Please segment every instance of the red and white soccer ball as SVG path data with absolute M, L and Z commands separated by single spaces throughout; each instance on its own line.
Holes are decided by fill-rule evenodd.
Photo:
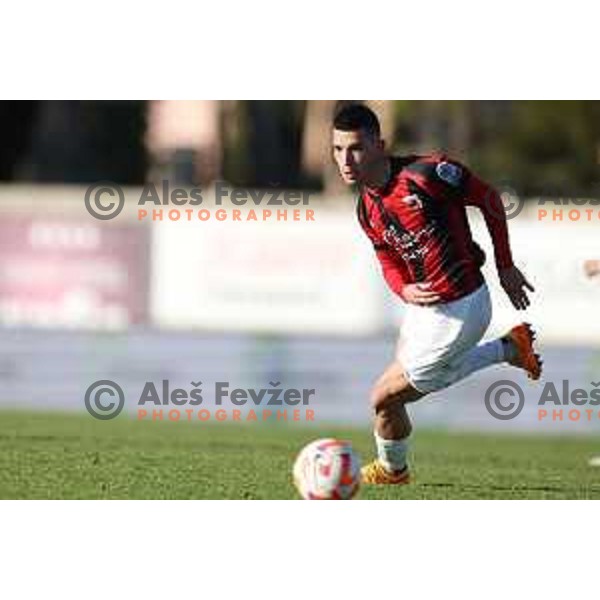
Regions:
M 294 482 L 301 496 L 308 500 L 344 500 L 351 499 L 356 493 L 360 484 L 360 460 L 349 442 L 333 439 L 321 439 L 310 443 L 302 449 L 295 462 L 293 469 Z

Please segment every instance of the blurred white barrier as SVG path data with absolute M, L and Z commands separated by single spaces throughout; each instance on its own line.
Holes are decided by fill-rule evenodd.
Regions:
M 157 326 L 233 331 L 265 331 L 289 333 L 367 334 L 384 328 L 384 314 L 381 307 L 381 284 L 368 242 L 360 232 L 351 210 L 334 210 L 315 207 L 315 220 L 310 222 L 278 221 L 255 221 L 153 222 L 152 317 Z
M 7 325 L 111 330 L 143 325 L 167 329 L 296 334 L 371 335 L 386 329 L 396 329 L 401 322 L 402 304 L 386 290 L 372 248 L 356 222 L 353 198 L 324 199 L 312 195 L 309 203 L 294 207 L 314 211 L 313 219 L 294 220 L 293 206 L 270 207 L 273 212 L 287 208 L 288 219 L 262 218 L 262 212 L 250 201 L 244 206 L 232 204 L 233 193 L 224 197 L 221 204 L 215 204 L 215 190 L 204 191 L 201 208 L 214 214 L 212 219 L 170 220 L 166 206 L 162 220 L 138 219 L 140 189 L 126 188 L 124 211 L 112 221 L 97 221 L 85 210 L 83 186 L 0 186 L 0 323 Z M 476 210 L 471 217 L 476 238 L 488 252 L 486 272 L 492 291 L 495 310 L 491 336 L 524 318 L 537 324 L 543 341 L 550 343 L 600 345 L 600 280 L 586 280 L 582 266 L 584 259 L 600 257 L 600 222 L 536 220 L 536 210 L 526 210 L 509 222 L 514 258 L 536 288 L 533 305 L 525 315 L 515 312 L 497 283 L 489 237 Z M 257 209 L 257 220 L 246 220 L 250 207 Z M 216 207 L 228 213 L 224 221 L 216 218 Z M 234 209 L 243 217 L 234 221 Z M 144 205 L 150 213 L 154 205 Z

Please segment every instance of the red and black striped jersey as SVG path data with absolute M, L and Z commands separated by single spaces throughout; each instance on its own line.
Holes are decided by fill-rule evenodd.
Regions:
M 402 297 L 403 288 L 409 283 L 426 283 L 441 296 L 441 302 L 449 302 L 470 294 L 484 282 L 481 268 L 485 261 L 485 254 L 473 239 L 466 212 L 466 205 L 476 206 L 481 209 L 492 238 L 497 266 L 500 270 L 513 265 L 503 204 L 497 192 L 466 169 L 463 165 L 439 153 L 425 156 L 391 157 L 392 176 L 383 190 L 362 189 L 357 208 L 358 217 L 363 229 L 373 243 L 386 280 L 391 289 Z

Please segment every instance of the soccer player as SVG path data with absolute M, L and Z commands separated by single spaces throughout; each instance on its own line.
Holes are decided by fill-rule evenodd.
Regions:
M 410 481 L 407 454 L 412 426 L 405 406 L 428 394 L 445 388 L 474 372 L 494 364 L 507 363 L 525 371 L 530 379 L 537 380 L 541 374 L 541 360 L 533 347 L 535 335 L 530 325 L 522 322 L 504 337 L 479 344 L 491 321 L 491 305 L 489 291 L 481 271 L 486 256 L 473 239 L 465 210 L 466 205 L 477 206 L 482 212 L 493 243 L 496 264 L 501 284 L 516 309 L 525 310 L 530 303 L 527 291 L 535 291 L 513 262 L 503 204 L 497 192 L 457 162 L 441 154 L 395 157 L 387 154 L 377 116 L 365 105 L 353 104 L 341 109 L 333 119 L 333 155 L 343 181 L 359 189 L 357 212 L 361 226 L 372 242 L 387 284 L 407 304 L 395 359 L 383 373 L 372 390 L 370 402 L 375 415 L 374 433 L 378 458 L 362 469 L 362 482 L 373 484 L 404 484 Z

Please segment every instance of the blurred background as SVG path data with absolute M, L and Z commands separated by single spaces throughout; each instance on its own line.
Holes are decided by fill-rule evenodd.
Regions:
M 332 115 L 345 101 L 0 101 L 0 129 L 3 141 L 0 150 L 0 180 L 8 182 L 88 183 L 104 179 L 136 186 L 150 179 L 168 176 L 182 183 L 207 184 L 218 177 L 245 186 L 264 186 L 276 181 L 281 186 L 319 190 L 337 189 L 338 182 L 330 163 L 328 128 Z M 378 113 L 389 148 L 400 153 L 424 152 L 441 148 L 466 161 L 486 178 L 507 179 L 524 195 L 545 194 L 576 196 L 600 193 L 598 170 L 600 158 L 600 101 L 366 101 Z
M 124 388 L 132 410 L 145 382 L 170 379 L 173 386 L 189 387 L 189 381 L 232 381 L 232 387 L 267 387 L 269 381 L 281 380 L 284 387 L 316 388 L 314 405 L 317 422 L 368 424 L 368 387 L 392 358 L 403 307 L 385 288 L 372 249 L 356 223 L 352 193 L 340 185 L 330 157 L 330 121 L 340 101 L 0 101 L 0 407 L 83 410 L 84 392 L 93 381 L 111 378 Z M 508 194 L 526 200 L 525 210 L 509 223 L 515 260 L 538 289 L 527 319 L 539 327 L 546 358 L 546 379 L 590 390 L 591 381 L 600 381 L 600 278 L 586 277 L 583 266 L 586 259 L 600 259 L 600 208 L 588 202 L 600 199 L 600 101 L 366 101 L 379 114 L 388 146 L 395 154 L 446 151 Z M 599 431 L 600 416 L 588 422 L 538 422 L 536 413 L 540 387 L 532 387 L 510 369 L 498 367 L 469 379 L 414 406 L 418 421 L 437 427 L 467 429 L 524 429 L 534 431 Z M 175 187 L 201 186 L 206 209 L 214 205 L 214 182 L 220 180 L 250 188 L 309 191 L 315 222 L 139 221 L 135 206 L 145 183 L 166 181 Z M 482 404 L 485 391 L 494 380 L 510 378 L 525 385 L 527 409 L 514 421 L 493 421 Z M 108 180 L 124 187 L 127 209 L 113 221 L 97 221 L 85 210 L 84 197 L 89 184 Z M 492 263 L 485 268 L 493 294 L 495 315 L 490 337 L 521 321 L 498 288 Z M 488 235 L 477 213 L 470 215 L 476 239 L 491 253 Z M 549 208 L 565 209 L 562 220 L 539 220 L 540 200 Z M 593 209 L 592 219 L 569 220 L 568 206 Z

